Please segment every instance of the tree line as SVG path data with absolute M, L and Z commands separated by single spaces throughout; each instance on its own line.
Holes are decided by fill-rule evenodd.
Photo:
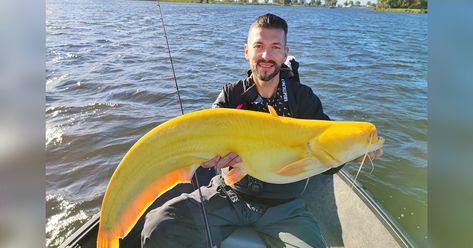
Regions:
M 377 4 L 370 1 L 366 1 L 366 6 L 371 6 L 381 8 L 395 8 L 418 9 L 427 9 L 427 0 L 378 0 Z M 307 3 L 308 5 L 317 6 L 334 7 L 342 5 L 346 7 L 350 6 L 351 7 L 360 7 L 361 5 L 360 1 L 344 1 L 342 4 L 341 1 L 333 0 L 325 0 L 323 4 L 321 0 L 311 0 Z M 273 0 L 273 3 L 278 4 L 290 5 L 293 4 L 303 4 L 307 2 L 300 0 L 284 0 Z
M 427 9 L 427 0 L 378 0 L 378 2 L 377 7 L 382 8 L 397 8 L 416 9 Z
M 378 0 L 377 4 L 367 0 L 366 6 L 371 6 L 381 8 L 395 8 L 418 9 L 427 9 L 427 0 Z M 334 7 L 342 5 L 346 7 L 350 6 L 353 7 L 360 7 L 361 5 L 360 1 L 345 1 L 342 3 L 336 0 L 323 0 L 323 4 L 321 0 L 272 0 L 273 4 L 288 5 L 299 4 L 304 5 L 302 4 L 307 4 L 313 6 L 317 6 Z M 265 4 L 269 2 L 268 0 L 265 0 Z M 239 0 L 242 1 L 249 1 L 247 0 Z M 337 2 L 339 3 L 337 6 Z
M 337 0 L 324 0 L 323 2 L 320 0 L 272 0 L 272 4 L 281 5 L 303 5 L 332 7 L 343 7 L 341 6 L 350 7 L 360 7 L 361 5 L 360 1 L 345 1 L 342 3 Z M 378 8 L 394 8 L 417 9 L 427 9 L 427 0 L 378 0 L 377 4 L 370 1 L 366 1 L 366 6 L 370 6 Z M 249 0 L 225 0 L 229 2 L 249 3 Z M 201 3 L 220 2 L 217 0 L 200 0 Z M 265 4 L 269 4 L 270 0 L 263 0 Z M 253 0 L 253 2 L 258 2 L 257 0 Z

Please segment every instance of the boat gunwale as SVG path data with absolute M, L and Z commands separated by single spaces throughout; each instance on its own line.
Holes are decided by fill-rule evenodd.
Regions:
M 344 168 L 337 173 L 341 179 L 351 187 L 353 184 L 353 190 L 375 215 L 382 223 L 383 225 L 401 246 L 405 247 L 410 248 L 416 247 L 409 237 L 407 233 L 401 229 L 398 223 L 393 220 L 393 218 L 381 204 L 376 199 L 360 182 L 355 180 L 353 176 L 347 172 L 345 168 Z

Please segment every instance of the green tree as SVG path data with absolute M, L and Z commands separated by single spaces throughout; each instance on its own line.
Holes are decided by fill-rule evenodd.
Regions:
M 348 5 L 349 5 L 347 1 L 346 0 L 343 4 L 344 7 L 348 7 Z
M 355 4 L 356 7 L 360 7 L 361 6 L 361 2 L 360 1 L 356 1 Z
M 426 9 L 427 7 L 427 0 L 378 0 L 378 2 L 377 6 L 381 8 L 409 8 Z
M 328 7 L 335 7 L 337 4 L 337 0 L 325 0 L 325 6 Z
M 366 6 L 371 6 L 372 5 L 371 1 L 367 1 Z
M 388 0 L 388 6 L 391 8 L 400 8 L 401 6 L 401 1 L 399 0 Z
M 413 6 L 411 7 L 423 9 L 427 9 L 428 7 L 428 5 L 427 0 L 415 0 Z

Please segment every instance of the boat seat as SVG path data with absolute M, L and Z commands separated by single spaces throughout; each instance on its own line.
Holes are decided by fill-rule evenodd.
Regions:
M 251 227 L 243 227 L 236 229 L 233 233 L 220 243 L 220 248 L 239 248 L 243 247 L 248 248 L 265 248 L 266 246 L 262 239 L 259 236 Z

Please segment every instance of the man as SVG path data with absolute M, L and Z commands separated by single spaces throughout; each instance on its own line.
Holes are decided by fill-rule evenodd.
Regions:
M 250 176 L 244 178 L 232 187 L 226 185 L 218 174 L 212 180 L 209 186 L 201 188 L 213 241 L 217 245 L 240 226 L 252 226 L 268 247 L 284 247 L 288 245 L 299 247 L 326 247 L 318 225 L 311 214 L 307 210 L 304 202 L 300 197 L 308 183 L 308 179 L 288 184 L 272 184 L 263 182 Z M 298 64 L 292 59 L 290 68 L 284 64 L 288 56 L 289 51 L 286 45 L 288 28 L 285 20 L 272 14 L 265 14 L 257 18 L 250 27 L 247 42 L 244 46 L 245 57 L 249 62 L 250 70 L 246 79 L 225 86 L 215 102 L 213 107 L 236 108 L 268 112 L 268 105 L 274 106 L 279 115 L 300 118 L 330 120 L 324 113 L 320 100 L 309 87 L 299 83 Z M 147 216 L 142 235 L 142 247 L 205 247 L 207 243 L 201 213 L 199 192 L 197 190 L 189 194 L 184 194 L 169 201 L 161 207 L 151 211 Z M 211 160 L 203 163 L 202 167 L 219 169 L 237 166 L 242 160 L 236 153 L 230 153 L 222 157 L 218 156 Z M 325 173 L 332 174 L 339 170 L 341 166 Z M 380 150 L 370 155 L 373 157 L 382 155 Z

